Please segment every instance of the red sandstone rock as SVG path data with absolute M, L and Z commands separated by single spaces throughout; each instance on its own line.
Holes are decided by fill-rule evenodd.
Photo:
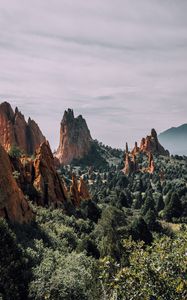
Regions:
M 42 205 L 52 205 L 55 207 L 61 206 L 61 205 L 66 199 L 66 195 L 63 183 L 55 168 L 54 158 L 49 145 L 47 141 L 41 144 L 41 146 L 37 149 L 36 153 L 36 157 L 34 161 L 34 168 L 35 172 L 33 185 L 39 193 L 41 198 L 40 203 Z
M 134 172 L 138 171 L 138 167 L 136 159 L 136 156 L 134 155 L 126 154 L 125 162 L 125 166 L 123 170 L 123 172 L 127 175 L 128 175 Z
M 78 188 L 78 190 L 80 197 L 81 200 L 90 200 L 91 198 L 91 196 L 88 189 L 87 185 L 83 179 L 82 176 L 79 181 Z
M 18 223 L 30 222 L 33 217 L 33 214 L 31 209 L 30 208 L 28 203 L 21 190 L 18 186 L 15 179 L 14 178 L 12 173 L 12 169 L 10 161 L 8 155 L 1 145 L 0 146 L 0 217 L 4 217 L 13 222 L 20 222 Z
M 36 149 L 45 139 L 40 130 L 38 126 L 34 121 L 29 118 L 28 123 L 26 122 L 24 117 L 16 106 L 15 113 L 9 103 L 5 102 L 0 105 L 0 144 L 4 147 L 6 151 L 9 151 L 11 147 L 15 145 L 19 147 L 25 154 L 33 154 Z
M 147 136 L 147 137 L 142 139 L 141 141 L 140 148 L 140 152 L 147 152 L 145 153 L 151 152 L 152 154 L 156 154 L 165 156 L 169 156 L 169 151 L 164 149 L 164 147 L 159 143 L 156 131 L 154 130 L 156 129 L 152 129 L 151 131 L 151 135 Z
M 79 206 L 81 202 L 82 201 L 86 200 L 90 200 L 91 198 L 91 196 L 89 192 L 88 188 L 86 184 L 82 178 L 81 177 L 79 181 L 74 173 L 72 175 L 72 183 L 70 187 L 70 193 L 72 201 L 75 206 Z
M 74 115 L 73 110 L 69 109 L 64 113 L 64 115 L 61 123 L 60 134 L 60 141 L 59 146 L 56 153 L 55 152 L 55 156 L 60 162 L 60 163 L 65 165 L 71 163 L 73 159 L 80 159 L 87 155 L 91 147 L 92 138 L 91 137 L 90 132 L 87 126 L 86 122 L 82 117 L 81 115 L 75 118 Z
M 151 174 L 153 174 L 155 170 L 155 165 L 153 157 L 153 155 L 150 151 L 149 156 L 148 161 L 149 159 L 149 164 L 148 169 Z
M 135 155 L 139 153 L 139 148 L 137 142 L 135 142 L 135 145 L 132 151 L 132 154 Z

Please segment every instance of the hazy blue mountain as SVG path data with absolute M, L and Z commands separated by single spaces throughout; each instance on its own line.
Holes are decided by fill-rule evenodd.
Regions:
M 171 154 L 186 155 L 187 155 L 187 124 L 184 124 L 178 127 L 172 127 L 169 129 L 159 134 L 159 139 L 163 146 L 169 150 Z

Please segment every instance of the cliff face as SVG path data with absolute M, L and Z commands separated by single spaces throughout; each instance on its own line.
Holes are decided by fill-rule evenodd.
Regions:
M 40 196 L 40 204 L 45 205 L 52 205 L 56 207 L 60 206 L 66 199 L 65 190 L 62 181 L 57 172 L 55 168 L 55 165 L 53 156 L 49 145 L 48 142 L 43 142 L 36 152 L 36 157 L 34 161 L 34 180 L 33 185 L 38 192 Z
M 6 151 L 9 151 L 12 146 L 15 145 L 19 147 L 24 153 L 29 154 L 33 154 L 38 146 L 46 139 L 42 134 L 38 126 L 34 121 L 29 118 L 28 123 L 26 122 L 24 117 L 18 109 L 18 108 L 15 109 L 15 113 L 9 103 L 5 102 L 0 105 L 0 144 L 4 147 Z
M 32 210 L 31 210 L 27 201 L 24 196 L 22 191 L 21 190 L 18 186 L 15 179 L 14 178 L 12 172 L 12 168 L 8 155 L 1 145 L 0 146 L 0 216 L 6 218 L 11 221 L 14 222 L 24 223 L 25 222 L 30 222 L 33 216 Z
M 20 175 L 16 179 L 18 185 L 24 193 L 28 195 L 30 199 L 38 204 L 43 206 L 45 205 L 49 206 L 58 207 L 66 200 L 66 191 L 63 182 L 59 176 L 56 170 L 53 156 L 48 141 L 42 143 L 35 153 L 35 158 L 34 160 L 27 156 L 23 156 L 20 158 L 11 158 L 11 162 L 13 171 Z
M 91 137 L 90 132 L 88 128 L 85 120 L 81 115 L 75 118 L 74 115 L 73 110 L 69 109 L 64 113 L 64 115 L 61 123 L 60 134 L 60 141 L 59 146 L 56 153 L 55 152 L 55 156 L 60 162 L 60 163 L 65 165 L 70 163 L 74 159 L 80 159 L 87 155 L 91 147 L 92 138 Z

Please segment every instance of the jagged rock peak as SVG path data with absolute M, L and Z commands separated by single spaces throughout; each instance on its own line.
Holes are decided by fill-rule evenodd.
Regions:
M 64 115 L 62 121 L 62 122 L 65 121 L 73 120 L 74 118 L 74 114 L 73 109 L 67 108 L 69 109 L 65 110 Z
M 164 148 L 159 142 L 158 140 L 157 133 L 155 129 L 152 129 L 151 132 L 152 133 L 145 138 L 142 138 L 140 143 L 140 147 L 139 148 L 136 142 L 135 145 L 135 146 L 133 150 L 132 149 L 132 154 L 144 153 L 148 153 L 151 152 L 152 154 L 156 154 L 165 156 L 169 156 L 169 151 L 165 149 Z
M 0 201 L 0 217 L 4 217 L 12 222 L 25 223 L 32 221 L 33 215 L 31 208 L 30 208 L 26 198 L 24 197 L 23 193 L 19 187 L 18 186 L 16 181 L 13 176 L 12 171 L 12 167 L 8 155 L 2 146 L 0 144 Z
M 37 124 L 29 118 L 28 123 L 25 120 L 24 115 L 20 112 L 18 108 L 16 107 L 14 112 L 11 106 L 8 102 L 4 102 L 0 104 L 0 144 L 4 147 L 6 151 L 10 150 L 12 146 L 17 146 L 26 154 L 33 154 L 38 146 L 45 140 L 45 138 L 42 133 Z
M 155 129 L 153 128 L 151 131 L 151 137 L 155 138 L 156 140 L 157 138 L 157 133 Z
M 71 163 L 74 159 L 80 159 L 87 155 L 89 151 L 91 146 L 92 138 L 86 122 L 84 118 L 80 115 L 78 117 L 74 117 L 74 113 L 72 109 L 69 109 L 64 112 L 64 114 L 63 118 L 61 122 L 60 133 L 60 139 L 59 146 L 56 153 L 55 152 L 55 157 L 59 160 L 61 164 L 67 164 Z
M 156 154 L 165 156 L 169 156 L 169 151 L 165 149 L 164 148 L 159 142 L 158 139 L 157 134 L 155 129 L 152 129 L 151 131 L 151 135 L 149 135 L 145 138 L 142 139 L 140 146 L 140 151 L 148 153 L 149 152 L 153 153 L 151 154 Z
M 49 143 L 45 140 L 36 151 L 36 157 L 34 161 L 34 165 L 35 175 L 33 185 L 38 192 L 40 196 L 40 204 L 43 205 L 47 205 L 57 207 L 61 206 L 62 204 L 66 199 L 66 195 L 64 186 L 62 181 L 55 168 L 54 158 L 50 148 Z

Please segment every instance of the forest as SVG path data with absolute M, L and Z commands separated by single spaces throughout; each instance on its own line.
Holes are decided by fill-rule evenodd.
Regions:
M 83 161 L 62 167 L 58 171 L 68 187 L 70 183 L 72 172 L 76 172 L 77 176 L 82 176 L 89 187 L 93 199 L 82 201 L 79 207 L 75 207 L 69 198 L 62 208 L 42 207 L 30 202 L 36 218 L 29 224 L 13 224 L 1 218 L 0 225 L 1 254 L 0 267 L 2 277 L 0 283 L 0 292 L 1 298 L 6 300 L 15 299 L 53 299 L 66 300 L 123 299 L 176 300 L 187 299 L 187 224 L 187 158 L 183 156 L 155 156 L 155 172 L 151 174 L 146 172 L 137 172 L 127 175 L 122 172 L 124 161 L 124 151 L 107 149 L 114 152 L 119 163 L 110 165 L 102 162 L 92 167 L 88 167 Z M 138 157 L 138 162 L 141 167 L 146 167 L 147 160 L 141 153 Z

